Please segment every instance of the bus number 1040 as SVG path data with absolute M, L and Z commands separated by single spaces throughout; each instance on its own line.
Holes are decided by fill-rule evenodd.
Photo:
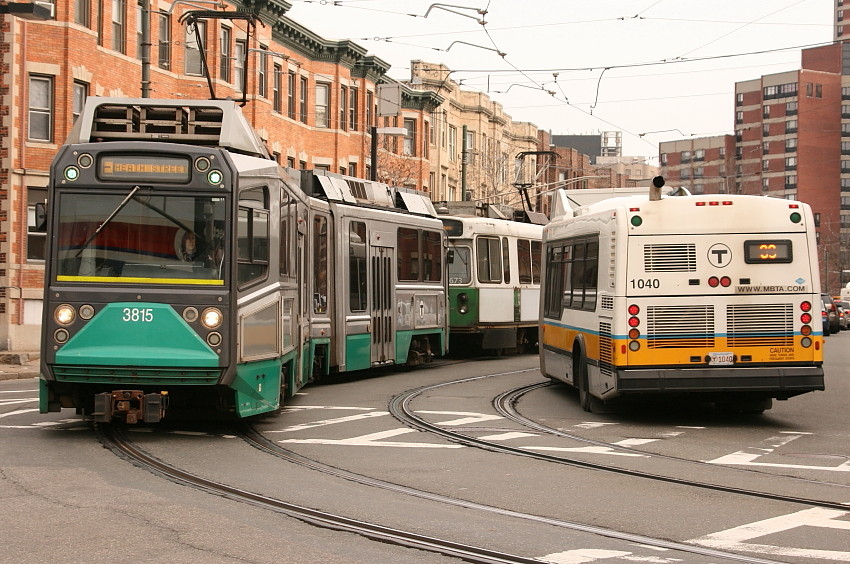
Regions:
M 633 278 L 629 281 L 631 284 L 633 290 L 645 290 L 651 288 L 656 290 L 661 287 L 661 281 L 657 278 Z
M 660 289 L 660 280 L 653 278 L 648 278 L 646 279 L 631 279 L 630 282 L 632 289 Z

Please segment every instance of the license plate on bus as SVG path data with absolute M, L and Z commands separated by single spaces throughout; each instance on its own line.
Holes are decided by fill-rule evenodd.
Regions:
M 729 352 L 709 352 L 709 365 L 714 366 L 729 366 L 734 364 L 734 357 L 733 353 Z

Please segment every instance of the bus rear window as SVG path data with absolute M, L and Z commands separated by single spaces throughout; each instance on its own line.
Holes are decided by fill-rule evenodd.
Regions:
M 790 240 L 747 240 L 744 244 L 744 248 L 745 262 L 749 264 L 768 263 L 789 263 L 793 261 L 792 244 Z

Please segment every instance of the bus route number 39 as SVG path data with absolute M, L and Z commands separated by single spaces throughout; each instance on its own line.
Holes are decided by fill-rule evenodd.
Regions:
M 645 279 L 631 279 L 630 282 L 632 289 L 660 289 L 660 280 L 656 278 L 647 278 Z
M 123 309 L 122 321 L 127 322 L 140 322 L 145 323 L 152 322 L 154 317 L 152 308 L 130 308 L 128 307 Z

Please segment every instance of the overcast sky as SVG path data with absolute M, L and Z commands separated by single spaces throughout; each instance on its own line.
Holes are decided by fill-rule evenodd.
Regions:
M 465 89 L 484 91 L 501 104 L 515 121 L 528 121 L 555 134 L 597 134 L 602 131 L 623 131 L 623 155 L 657 157 L 658 142 L 734 132 L 734 83 L 799 68 L 801 47 L 831 42 L 834 0 L 489 0 L 433 2 L 416 0 L 289 0 L 293 6 L 287 15 L 326 39 L 351 39 L 392 65 L 389 76 L 408 80 L 411 59 L 445 64 Z

